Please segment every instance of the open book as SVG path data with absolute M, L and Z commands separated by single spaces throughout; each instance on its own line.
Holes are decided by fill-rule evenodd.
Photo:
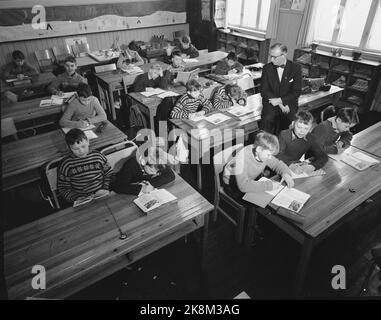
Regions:
M 320 170 L 316 170 L 311 173 L 302 173 L 298 174 L 292 171 L 291 172 L 291 177 L 294 179 L 305 178 L 319 176 L 325 175 L 327 173 L 322 169 L 318 169 Z
M 49 99 L 44 99 L 40 101 L 40 107 L 46 107 L 55 106 L 59 106 L 64 104 L 64 99 L 62 98 L 53 98 Z
M 299 213 L 306 202 L 307 202 L 310 197 L 310 195 L 296 189 L 292 188 L 288 188 L 284 187 L 275 197 L 272 201 L 273 204 L 277 206 L 285 208 L 294 212 Z
M 177 200 L 177 198 L 165 189 L 156 189 L 151 192 L 140 196 L 136 199 L 135 198 L 134 202 L 143 212 L 147 213 L 165 204 L 167 204 L 178 201 Z
M 221 113 L 216 113 L 209 116 L 205 117 L 205 121 L 206 120 L 211 123 L 215 125 L 217 125 L 221 123 L 230 119 L 231 119 L 230 117 L 225 115 Z
M 105 197 L 109 195 L 108 193 L 107 193 L 99 195 L 95 194 L 94 194 L 85 198 L 78 200 L 74 201 L 73 206 L 73 207 L 77 207 L 83 205 L 92 201 L 96 199 L 99 199 Z
M 176 79 L 176 82 L 179 82 L 185 84 L 190 80 L 195 78 L 197 77 L 200 70 L 198 67 L 197 69 L 190 71 L 178 71 Z
M 250 113 L 253 113 L 253 110 L 247 107 L 239 105 L 235 105 L 226 111 L 233 115 L 237 117 L 240 117 L 246 115 Z
M 359 151 L 352 154 L 345 152 L 339 155 L 333 155 L 329 154 L 328 156 L 333 159 L 339 161 L 341 161 L 347 164 L 360 171 L 366 170 L 368 168 L 378 163 L 379 163 L 379 161 Z
M 144 73 L 144 72 L 140 67 L 136 66 L 129 65 L 128 67 L 120 69 L 122 70 L 122 71 L 127 73 L 130 74 L 137 74 Z
M 166 92 L 165 90 L 158 88 L 152 88 L 148 87 L 147 86 L 146 91 L 140 93 L 146 97 L 149 97 L 154 95 L 158 95 Z

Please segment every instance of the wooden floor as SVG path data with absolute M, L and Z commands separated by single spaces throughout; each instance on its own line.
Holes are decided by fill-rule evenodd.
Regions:
M 291 298 L 293 281 L 300 250 L 299 245 L 268 222 L 260 219 L 259 223 L 264 235 L 264 240 L 257 239 L 250 248 L 246 249 L 236 244 L 232 227 L 221 215 L 216 223 L 210 225 L 210 229 L 206 261 L 206 275 L 207 281 L 203 281 L 195 242 L 193 237 L 182 239 L 156 252 L 125 269 L 72 296 L 71 299 L 220 299 L 231 299 L 244 290 L 252 299 L 283 298 Z M 314 252 L 306 284 L 306 297 L 321 298 L 358 297 L 371 264 L 370 248 L 381 243 L 381 209 L 370 202 L 358 209 L 353 219 L 319 245 Z M 2 200 L 2 211 L 5 215 L 4 224 L 6 230 L 50 214 L 48 203 L 41 202 L 36 185 L 15 192 L 16 201 L 12 201 L 10 193 Z M 347 290 L 336 291 L 331 288 L 331 268 L 335 265 L 344 265 L 347 271 Z

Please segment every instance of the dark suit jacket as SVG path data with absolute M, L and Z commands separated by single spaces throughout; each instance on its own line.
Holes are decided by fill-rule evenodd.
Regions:
M 301 93 L 302 79 L 301 69 L 299 65 L 289 60 L 288 59 L 284 69 L 281 83 L 279 80 L 277 69 L 272 63 L 266 64 L 263 68 L 261 83 L 261 92 L 263 105 L 269 105 L 269 99 L 274 98 L 281 98 L 283 102 L 283 105 L 288 105 L 293 112 L 296 112 L 298 108 L 298 99 Z

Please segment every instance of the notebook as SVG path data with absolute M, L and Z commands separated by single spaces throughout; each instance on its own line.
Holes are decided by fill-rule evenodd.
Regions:
M 378 163 L 379 163 L 379 161 L 361 152 L 356 152 L 352 154 L 350 154 L 345 152 L 339 155 L 333 155 L 329 154 L 328 156 L 333 159 L 337 161 L 341 161 L 347 164 L 360 171 L 363 171 L 372 166 Z
M 152 212 L 155 209 L 163 205 L 169 204 L 177 201 L 177 198 L 165 189 L 156 189 L 151 192 L 146 194 L 141 195 L 141 196 L 134 200 L 134 202 L 143 212 L 148 213 Z
M 179 82 L 185 84 L 190 80 L 195 78 L 197 77 L 200 70 L 198 67 L 197 69 L 190 71 L 178 71 L 176 79 L 176 82 Z
M 146 91 L 140 93 L 146 97 L 149 97 L 154 95 L 158 95 L 166 92 L 166 91 L 159 88 L 146 88 Z
M 215 113 L 215 114 L 205 117 L 205 121 L 206 120 L 211 123 L 215 125 L 217 125 L 221 123 L 231 119 L 230 117 L 221 113 Z
M 275 205 L 281 207 L 285 208 L 292 211 L 296 213 L 299 213 L 303 207 L 310 197 L 310 195 L 308 194 L 293 188 L 287 188 L 285 187 L 279 192 L 271 202 Z

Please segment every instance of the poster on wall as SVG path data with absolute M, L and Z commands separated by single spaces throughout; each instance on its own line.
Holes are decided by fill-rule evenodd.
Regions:
M 281 0 L 280 4 L 280 8 L 285 9 L 300 11 L 304 11 L 306 3 L 306 0 Z
M 51 0 L 2 0 L 0 4 L 0 42 L 65 36 L 99 32 L 122 30 L 185 23 L 186 17 L 185 0 L 112 0 L 106 4 L 106 0 Z
M 215 22 L 217 28 L 220 28 L 225 27 L 226 11 L 226 0 L 216 0 L 215 5 L 215 14 L 214 18 Z

